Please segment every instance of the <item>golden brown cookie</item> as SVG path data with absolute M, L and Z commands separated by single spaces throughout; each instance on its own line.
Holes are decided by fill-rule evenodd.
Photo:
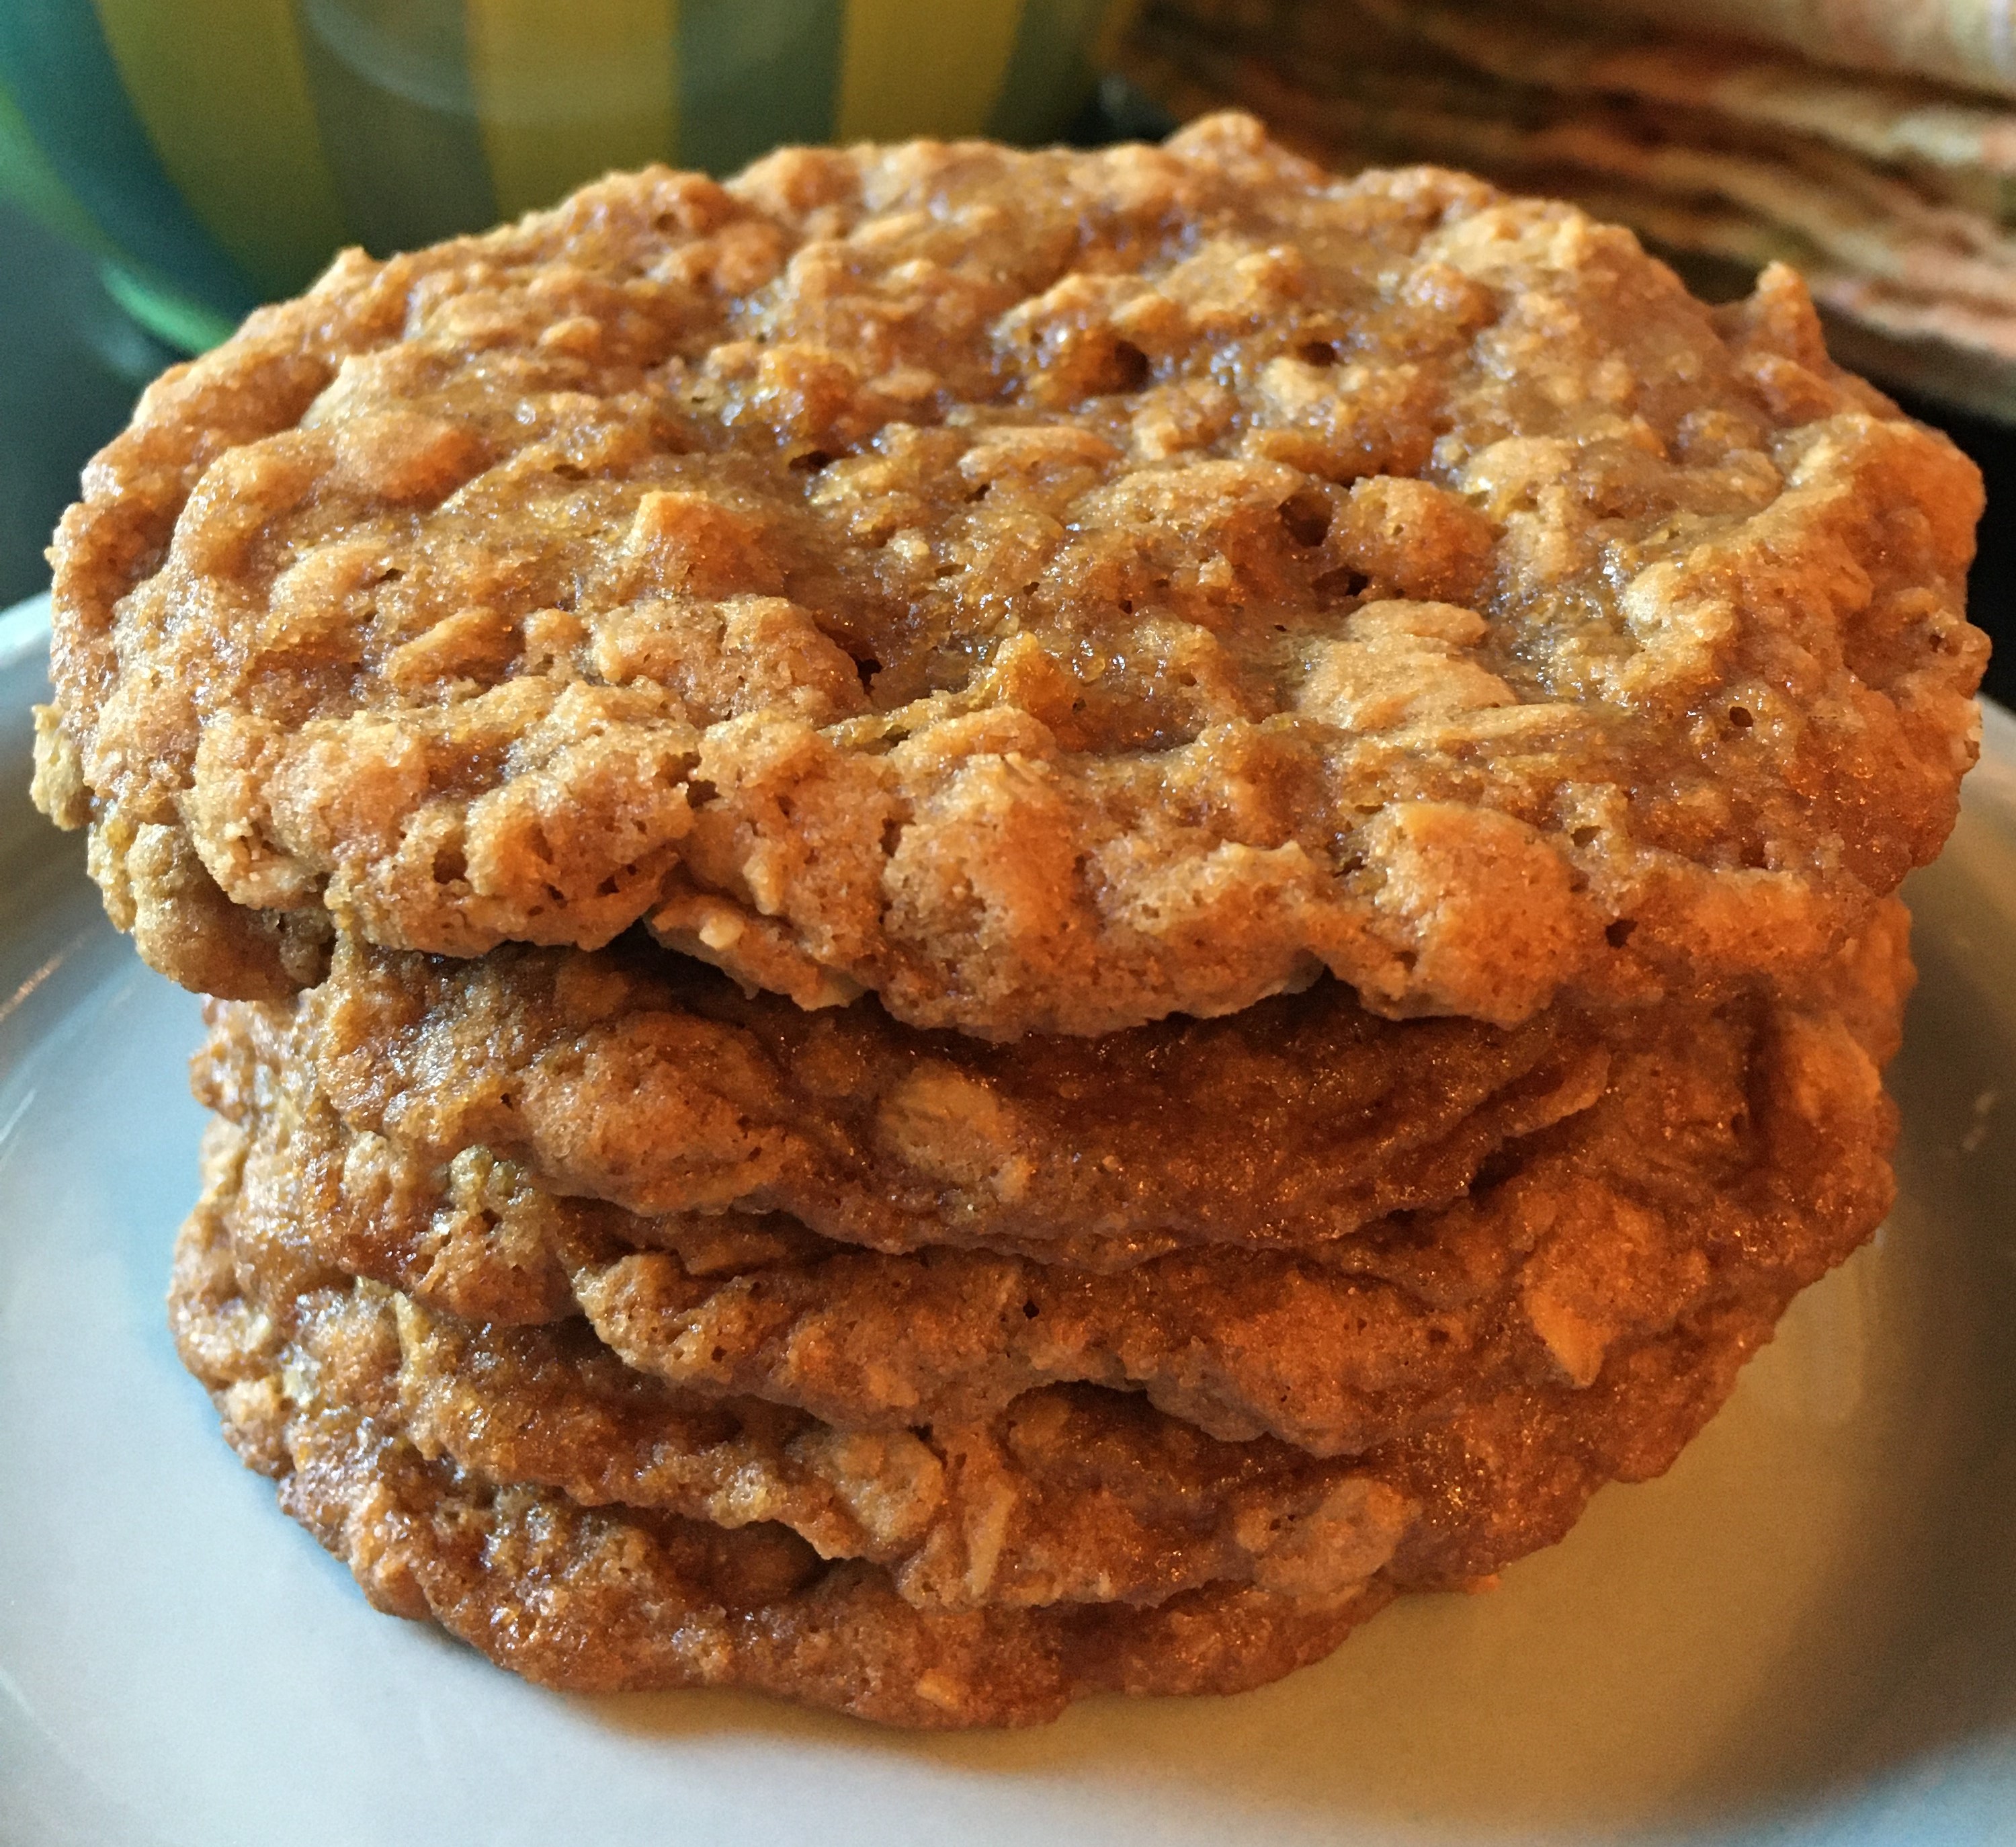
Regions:
M 227 1435 L 249 1464 L 281 1478 L 283 1505 L 349 1565 L 373 1602 L 398 1615 L 434 1618 L 509 1667 L 552 1684 L 585 1689 L 704 1684 L 751 1686 L 909 1725 L 1002 1724 L 1042 1719 L 1085 1691 L 1223 1691 L 1258 1684 L 1326 1653 L 1396 1586 L 1463 1585 L 1563 1536 L 1600 1483 L 1658 1474 L 1720 1402 L 1744 1359 L 1766 1339 L 1784 1298 L 1776 1289 L 1716 1305 L 1610 1365 L 1593 1387 L 1507 1393 L 1366 1460 L 1364 1470 L 1420 1511 L 1396 1554 L 1376 1578 L 1342 1590 L 1310 1589 L 1322 1575 L 1273 1590 L 1216 1582 L 1147 1608 L 1120 1603 L 921 1611 L 898 1597 L 886 1573 L 857 1561 L 823 1564 L 803 1539 L 765 1523 L 729 1530 L 621 1503 L 591 1508 L 549 1487 L 499 1480 L 423 1451 L 405 1428 L 396 1303 L 383 1290 L 325 1290 L 268 1306 L 245 1300 L 217 1215 L 199 1211 L 183 1233 L 171 1305 L 179 1349 L 219 1404 Z
M 387 1303 L 341 1293 L 305 1305 L 287 1333 L 239 1294 L 226 1247 L 203 1237 L 193 1220 L 180 1246 L 171 1310 L 182 1357 L 217 1399 L 227 1437 L 249 1465 L 279 1478 L 282 1505 L 351 1568 L 371 1602 L 391 1614 L 435 1620 L 502 1665 L 548 1685 L 584 1691 L 696 1686 L 743 1686 L 905 1726 L 935 1728 L 1041 1723 L 1088 1692 L 1228 1692 L 1263 1683 L 1324 1654 L 1391 1594 L 1377 1582 L 1340 1598 L 1301 1599 L 1244 1586 L 1215 1585 L 1154 1606 L 1076 1604 L 1033 1609 L 919 1610 L 898 1597 L 885 1573 L 862 1561 L 825 1562 L 794 1533 L 765 1524 L 732 1530 L 624 1506 L 586 1509 L 551 1489 L 491 1481 L 422 1455 L 400 1428 L 397 1331 Z
M 898 1255 L 848 1249 L 777 1213 L 635 1214 L 548 1191 L 515 1161 L 471 1146 L 444 1160 L 344 1125 L 303 1064 L 282 1062 L 257 1012 L 225 1007 L 196 1067 L 198 1093 L 226 1108 L 239 1127 L 232 1209 L 235 1240 L 272 1287 L 297 1292 L 362 1276 L 398 1287 L 429 1311 L 505 1326 L 587 1314 L 597 1334 L 630 1365 L 688 1391 L 774 1400 L 853 1431 L 984 1420 L 1034 1387 L 1075 1381 L 1143 1391 L 1157 1407 L 1227 1440 L 1268 1433 L 1318 1454 L 1354 1453 L 1438 1414 L 1496 1380 L 1593 1377 L 1608 1349 L 1656 1334 L 1728 1286 L 1728 1267 L 1771 1267 L 1798 1284 L 1813 1280 L 1874 1226 L 1888 1203 L 1892 1111 L 1873 1079 L 1894 1042 L 1906 977 L 1901 907 L 1892 902 L 1859 964 L 1843 968 L 1835 992 L 1802 1009 L 1750 1000 L 1649 1009 L 1625 1023 L 1594 1105 L 1499 1153 L 1466 1196 L 1438 1210 L 1401 1213 L 1301 1250 L 1244 1250 L 1222 1244 L 1164 1254 L 1116 1272 L 1057 1261 L 1058 1240 L 1018 1251 L 935 1248 Z
M 1304 1597 L 1335 1597 L 1385 1568 L 1414 1531 L 1422 1504 L 1390 1480 L 1399 1456 L 1453 1425 L 1504 1424 L 1508 1402 L 1566 1432 L 1581 1424 L 1580 1397 L 1704 1322 L 1733 1312 L 1766 1329 L 1794 1293 L 1855 1248 L 1888 1204 L 1889 1111 L 1874 1060 L 1895 1038 L 1902 931 L 1892 928 L 1841 972 L 1845 1011 L 1672 1007 L 1664 1039 L 1640 1032 L 1601 1101 L 1562 1129 L 1528 1166 L 1492 1179 L 1471 1212 L 1432 1216 L 1395 1242 L 1427 1275 L 1498 1285 L 1472 1324 L 1402 1315 L 1402 1352 L 1370 1315 L 1346 1327 L 1366 1291 L 1323 1302 L 1319 1272 L 1263 1327 L 1251 1316 L 1278 1278 L 1264 1253 L 1256 1294 L 1235 1273 L 1250 1254 L 1211 1249 L 1227 1298 L 1214 1316 L 1177 1258 L 1168 1303 L 1157 1302 L 1168 1258 L 1111 1276 L 1026 1268 L 1026 1286 L 1104 1319 L 1103 1344 L 1158 1355 L 1149 1384 L 1223 1378 L 1237 1389 L 1247 1345 L 1330 1335 L 1345 1375 L 1311 1407 L 1280 1405 L 1276 1424 L 1355 1414 L 1359 1427 L 1322 1446 L 1364 1452 L 1323 1461 L 1269 1435 L 1226 1442 L 1131 1394 L 1013 1374 L 1013 1348 L 999 1332 L 1028 1314 L 983 1318 L 972 1363 L 995 1363 L 999 1398 L 978 1416 L 882 1415 L 871 1429 L 828 1424 L 802 1409 L 713 1389 L 697 1393 L 629 1366 L 581 1321 L 513 1328 L 469 1323 L 330 1266 L 314 1229 L 340 1161 L 287 1160 L 286 1140 L 221 1123 L 211 1133 L 205 1196 L 188 1230 L 189 1261 L 200 1267 L 227 1246 L 235 1288 L 279 1330 L 369 1303 L 390 1315 L 401 1424 L 423 1453 L 490 1479 L 556 1488 L 581 1505 L 627 1504 L 725 1525 L 782 1525 L 828 1557 L 865 1558 L 887 1569 L 900 1595 L 927 1608 L 1163 1600 L 1213 1582 L 1247 1582 Z M 797 1291 L 812 1360 L 844 1330 L 860 1376 L 884 1353 L 900 1369 L 915 1292 L 901 1286 L 918 1258 L 881 1258 L 850 1300 L 815 1269 Z M 1450 1347 L 1441 1379 L 1414 1379 L 1385 1406 L 1360 1381 L 1409 1375 L 1438 1330 Z M 285 1071 L 268 1073 L 257 1129 L 289 1128 Z M 1323 1350 L 1289 1356 L 1273 1383 L 1287 1390 L 1327 1370 Z M 594 1260 L 563 1251 L 592 1303 Z M 928 1339 L 906 1362 L 931 1390 Z M 1249 1363 L 1243 1384 L 1251 1410 L 1262 1399 Z
M 1802 286 L 1773 269 L 1748 302 L 1711 311 L 1621 229 L 1431 169 L 1334 180 L 1224 115 L 1154 147 L 1022 153 L 979 143 L 780 152 L 726 184 L 659 170 L 603 182 L 513 227 L 380 264 L 352 253 L 304 298 L 258 312 L 225 347 L 164 377 L 90 470 L 56 545 L 56 704 L 41 725 L 38 799 L 64 825 L 88 824 L 107 905 L 157 967 L 214 992 L 275 998 L 313 978 L 333 922 L 373 942 L 466 956 L 510 941 L 599 945 L 631 925 L 809 1006 L 873 989 L 900 1020 L 1003 1038 L 1231 1011 L 1328 969 L 1382 1010 L 1524 1021 L 1559 994 L 1608 998 L 1809 967 L 1945 837 L 1972 741 L 1982 639 L 1961 614 L 1979 481 L 1958 452 L 1829 362 Z
M 1639 1018 L 1554 1010 L 1510 1030 L 1461 1018 L 1394 1023 L 1368 1014 L 1334 981 L 1211 1021 L 1172 1019 L 1096 1039 L 1034 1035 L 1008 1046 L 900 1027 L 871 1002 L 812 1014 L 778 996 L 745 995 L 711 969 L 630 942 L 597 952 L 506 948 L 467 960 L 374 949 L 343 939 L 326 981 L 290 1003 L 225 1005 L 199 1078 L 203 1100 L 231 1114 L 267 1074 L 297 1067 L 347 1123 L 443 1163 L 475 1147 L 516 1163 L 558 1192 L 603 1199 L 639 1213 L 782 1212 L 825 1237 L 892 1251 L 956 1244 L 1038 1251 L 1109 1269 L 1180 1245 L 1298 1246 L 1334 1239 L 1391 1212 L 1445 1204 L 1492 1156 L 1594 1103 L 1615 1045 L 1629 1042 Z
M 870 1433 L 837 1431 L 800 1411 L 752 1399 L 695 1395 L 627 1368 L 578 1321 L 542 1327 L 490 1328 L 431 1312 L 377 1284 L 340 1280 L 295 1293 L 233 1236 L 239 1167 L 229 1130 L 212 1138 L 204 1193 L 186 1233 L 193 1262 L 228 1246 L 233 1283 L 247 1302 L 283 1330 L 366 1303 L 391 1315 L 400 1421 L 421 1450 L 493 1479 L 554 1486 L 584 1505 L 622 1503 L 732 1528 L 769 1522 L 790 1528 L 826 1557 L 865 1558 L 885 1568 L 905 1600 L 932 1608 L 1114 1601 L 1154 1603 L 1213 1581 L 1248 1582 L 1302 1596 L 1328 1596 L 1362 1582 L 1385 1564 L 1413 1517 L 1406 1499 L 1344 1462 L 1323 1463 L 1278 1442 L 1223 1443 L 1154 1410 L 1138 1396 L 1059 1387 L 1024 1395 L 989 1421 Z

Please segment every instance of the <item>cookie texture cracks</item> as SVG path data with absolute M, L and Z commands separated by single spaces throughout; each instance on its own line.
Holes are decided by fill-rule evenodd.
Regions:
M 40 727 L 38 799 L 65 825 L 89 825 L 107 906 L 158 967 L 208 992 L 271 1000 L 315 979 L 334 926 L 383 947 L 468 957 L 508 942 L 595 949 L 630 927 L 810 1006 L 875 992 L 898 1020 L 997 1038 L 1230 1012 L 1328 969 L 1384 1013 L 1457 1012 L 1510 1027 L 1564 995 L 1610 999 L 1816 964 L 1949 828 L 1985 645 L 1961 613 L 1979 482 L 1953 448 L 1829 362 L 1801 285 L 1773 269 L 1748 301 L 1711 311 L 1619 229 L 1429 169 L 1334 179 L 1223 115 L 1154 147 L 1022 153 L 977 143 L 779 153 L 726 184 L 659 169 L 603 182 L 510 228 L 380 263 L 351 254 L 314 288 L 149 390 L 128 430 L 95 459 L 56 541 L 56 705 Z
M 1483 1164 L 1592 1107 L 1603 1093 L 1613 1050 L 1645 1022 L 1622 1014 L 1607 1037 L 1558 1010 L 1510 1030 L 1461 1019 L 1391 1023 L 1368 1014 L 1334 981 L 1215 1021 L 1163 1021 L 1099 1040 L 1031 1035 L 1007 1046 L 897 1027 L 873 1003 L 809 1013 L 779 996 L 743 994 L 715 970 L 636 945 L 595 952 L 509 949 L 463 961 L 373 949 L 341 940 L 325 981 L 288 1006 L 220 1004 L 201 1087 L 213 1107 L 243 1116 L 283 1073 L 316 1088 L 348 1126 L 443 1162 L 478 1147 L 566 1194 L 643 1214 L 786 1215 L 826 1237 L 894 1253 L 949 1246 L 1023 1250 L 1109 1269 L 1186 1245 L 1289 1249 L 1345 1237 L 1387 1213 L 1444 1205 L 1463 1194 Z
M 434 1372 L 432 1391 L 502 1375 L 538 1349 L 528 1327 L 581 1345 L 588 1330 L 626 1367 L 634 1397 L 650 1378 L 706 1402 L 753 1397 L 856 1433 L 986 1424 L 1058 1384 L 1125 1392 L 1229 1445 L 1267 1435 L 1319 1458 L 1360 1453 L 1507 1385 L 1587 1384 L 1614 1359 L 1731 1293 L 1777 1299 L 1845 1255 L 1888 1209 L 1895 1116 L 1877 1074 L 1895 1047 L 1909 975 L 1901 903 L 1891 900 L 1824 989 L 1800 1003 L 1674 1003 L 1630 1015 L 1593 1066 L 1600 1094 L 1518 1140 L 1499 1142 L 1466 1192 L 1435 1210 L 1405 1208 L 1341 1234 L 1363 1208 L 1354 1186 L 1298 1197 L 1280 1181 L 1351 1165 L 1334 1125 L 1364 1105 L 1265 1003 L 1255 1036 L 1282 1053 L 1273 1075 L 1237 1042 L 1237 1019 L 1193 1024 L 1186 1044 L 1151 1026 L 1150 1071 L 1219 1058 L 1221 1086 L 1163 1086 L 1169 1116 L 1265 1127 L 1283 1164 L 1274 1179 L 1201 1139 L 1180 1169 L 1155 1114 L 1127 1096 L 1128 1049 L 1115 1048 L 1106 1120 L 1071 1138 L 1089 1103 L 1067 1064 L 992 1072 L 1044 1042 L 985 1048 L 957 1082 L 1017 1143 L 939 1194 L 944 1241 L 912 1250 L 855 1248 L 779 1210 L 635 1212 L 542 1182 L 524 1161 L 461 1138 L 485 1121 L 434 1085 L 406 1125 L 451 1142 L 410 1147 L 353 1085 L 348 1096 L 390 1134 L 350 1127 L 316 1082 L 312 1028 L 288 1034 L 275 1007 L 221 1003 L 192 1073 L 198 1098 L 219 1112 L 209 1170 L 238 1255 L 280 1300 L 364 1278 L 401 1292 L 403 1340 L 463 1357 Z M 825 1118 L 812 1085 L 794 1086 L 786 1109 L 827 1152 L 816 1182 L 782 1190 L 841 1234 L 888 1244 L 918 1240 L 928 1168 L 848 1158 L 874 1132 L 877 1046 L 866 1038 L 846 1062 L 861 1075 L 859 1114 Z M 624 1191 L 675 1180 L 676 1118 L 657 1109 L 632 1118 L 617 1087 L 591 1093 L 585 1069 L 568 1103 L 612 1145 L 632 1132 L 661 1165 L 611 1164 Z M 516 1096 L 533 1149 L 565 1145 L 552 1079 L 527 1070 L 491 1093 Z M 794 1060 L 772 1039 L 772 1068 L 836 1066 L 830 1015 L 816 1017 Z M 1017 1215 L 990 1209 L 967 1189 L 1006 1170 L 1020 1175 Z M 1089 1168 L 1126 1189 L 1071 1196 L 1056 1176 Z M 1460 1089 L 1462 1068 L 1444 1051 L 1431 1063 L 1434 1087 Z M 1279 1079 L 1299 1066 L 1315 1080 L 1306 1114 Z M 1119 1147 L 1167 1178 L 1151 1189 L 1114 1155 Z M 1432 1039 L 1453 1022 L 1386 1024 L 1386 1034 Z M 1044 1122 L 1022 1100 L 1061 1093 L 1060 1119 Z M 1404 1158 L 1432 1170 L 1448 1158 L 1411 1137 Z M 740 1089 L 754 1141 L 765 1136 L 758 1093 Z M 531 1009 L 513 1027 L 487 1011 L 482 1024 L 522 1043 Z M 1206 1221 L 1185 1198 L 1222 1194 L 1222 1219 Z M 482 1344 L 457 1347 L 441 1329 L 481 1323 Z M 721 1042 L 692 1058 L 704 1070 L 736 1063 Z M 1160 1251 L 1186 1225 L 1216 1240 Z M 397 1056 L 387 1082 L 403 1084 L 412 1047 Z M 764 1050 L 751 1031 L 741 1061 L 746 1073 Z M 1072 1418 L 1046 1425 L 1069 1453 Z M 423 1060 L 448 1067 L 437 1036 Z

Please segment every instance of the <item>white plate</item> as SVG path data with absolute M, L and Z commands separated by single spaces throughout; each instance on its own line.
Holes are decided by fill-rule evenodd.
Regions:
M 1902 1202 L 1877 1243 L 1801 1301 L 1714 1424 L 1659 1483 L 1605 1491 L 1566 1543 L 1510 1569 L 1496 1595 L 1405 1600 L 1323 1665 L 1253 1695 L 1182 1701 L 1092 1701 L 1035 1733 L 924 1738 L 729 1694 L 567 1698 L 523 1684 L 432 1631 L 378 1615 L 221 1442 L 207 1400 L 175 1360 L 160 1309 L 174 1228 L 193 1194 L 199 1113 L 183 1088 L 198 1003 L 145 970 L 100 916 L 78 849 L 27 809 L 25 709 L 43 682 L 34 617 L 0 619 L 0 1842 L 156 1843 L 463 1843 L 859 1842 L 1987 1842 L 2016 1841 L 2016 1185 L 2007 1123 L 2016 1107 L 2016 722 L 1997 710 L 1953 844 L 1911 887 L 1924 977 L 1894 1083 L 1905 1107 Z

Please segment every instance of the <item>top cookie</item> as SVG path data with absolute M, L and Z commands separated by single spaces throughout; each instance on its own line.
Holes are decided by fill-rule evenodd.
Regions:
M 1829 362 L 1803 288 L 1781 268 L 1734 308 L 1710 311 L 1621 229 L 1429 169 L 1334 179 L 1228 114 L 1152 147 L 1024 153 L 979 143 L 780 152 L 725 185 L 660 169 L 603 182 L 511 228 L 380 263 L 349 254 L 305 297 L 257 313 L 226 346 L 166 376 L 91 468 L 56 541 L 56 707 L 43 715 L 37 799 L 65 826 L 88 823 L 108 907 L 167 973 L 214 993 L 269 998 L 315 978 L 331 919 L 378 944 L 468 956 L 508 940 L 598 945 L 641 920 L 665 942 L 812 1006 L 873 988 L 902 1019 L 997 1037 L 1230 1011 L 1329 967 L 1377 1009 L 1518 1021 L 1561 992 L 1618 996 L 1813 963 L 1945 837 L 1975 737 L 1971 695 L 1986 649 L 1962 613 L 1979 481 L 1953 447 Z

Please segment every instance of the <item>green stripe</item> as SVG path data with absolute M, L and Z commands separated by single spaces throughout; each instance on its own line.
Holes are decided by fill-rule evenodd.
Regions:
M 677 155 L 681 162 L 718 174 L 730 173 L 781 143 L 826 142 L 833 135 L 843 32 L 844 0 L 682 0 L 680 18 L 680 134 Z
M 293 0 L 309 85 L 324 146 L 349 229 L 376 254 L 416 247 L 463 231 L 486 227 L 499 217 L 467 67 L 460 0 Z
M 201 353 L 222 343 L 236 331 L 236 322 L 215 314 L 173 290 L 164 288 L 116 261 L 108 261 L 101 265 L 100 279 L 108 293 L 121 309 L 167 346 L 193 354 Z
M 199 218 L 258 285 L 271 294 L 292 293 L 306 284 L 346 240 L 339 197 L 322 153 L 290 0 L 94 0 L 106 40 L 135 108 L 166 169 Z M 219 99 L 229 99 L 227 132 L 220 113 Z
M 188 352 L 200 352 L 228 337 L 236 327 L 236 319 L 202 306 L 157 274 L 128 264 L 67 187 L 30 135 L 27 122 L 10 95 L 0 88 L 0 196 L 9 196 L 53 230 L 99 258 L 101 279 L 116 303 L 167 344 Z
M 988 131 L 999 139 L 1025 145 L 1041 142 L 1057 134 L 1097 81 L 1089 52 L 1108 14 L 1125 5 L 1126 0 L 1026 0 L 1003 88 L 988 124 Z
M 677 18 L 684 8 L 674 0 L 463 0 L 470 68 L 489 167 L 499 206 L 507 215 L 553 203 L 578 185 L 613 168 L 630 168 L 674 157 L 678 142 Z
M 30 135 L 69 195 L 128 261 L 165 277 L 218 313 L 242 315 L 257 299 L 250 283 L 191 213 L 166 174 L 129 103 L 95 16 L 88 5 L 0 0 L 0 70 Z
M 0 88 L 0 193 L 14 199 L 33 215 L 59 234 L 102 256 L 111 254 L 113 248 L 99 226 L 67 188 L 34 140 L 24 117 L 5 88 Z

